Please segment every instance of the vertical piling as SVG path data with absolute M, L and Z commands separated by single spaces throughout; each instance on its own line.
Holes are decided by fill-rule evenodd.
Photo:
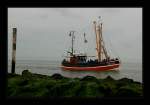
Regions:
M 15 69 L 16 57 L 16 40 L 17 32 L 17 28 L 13 28 L 13 33 L 12 46 L 12 64 L 11 73 L 15 74 L 13 73 L 15 73 Z

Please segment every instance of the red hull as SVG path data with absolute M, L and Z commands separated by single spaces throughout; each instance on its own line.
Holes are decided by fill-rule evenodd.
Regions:
M 86 71 L 84 70 L 91 71 L 101 71 L 112 70 L 119 67 L 119 64 L 114 64 L 112 65 L 101 66 L 89 67 L 72 67 L 62 66 L 60 67 L 64 70 L 77 70 Z

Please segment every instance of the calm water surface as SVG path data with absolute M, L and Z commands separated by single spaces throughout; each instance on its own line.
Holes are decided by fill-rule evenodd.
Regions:
M 17 60 L 16 63 L 16 72 L 17 74 L 21 74 L 23 70 L 28 69 L 29 69 L 29 71 L 33 73 L 37 73 L 46 75 L 50 75 L 50 76 L 54 74 L 55 73 L 59 73 L 64 76 L 73 78 L 77 77 L 81 78 L 88 75 L 90 76 L 94 76 L 98 78 L 104 78 L 108 76 L 109 75 L 111 76 L 115 79 L 119 79 L 125 77 L 132 79 L 134 79 L 136 81 L 142 82 L 142 63 L 122 63 L 119 69 L 120 70 L 114 71 L 69 71 L 61 70 L 60 66 L 61 62 L 62 61 L 51 61 L 29 60 Z M 8 61 L 8 72 L 12 71 L 11 70 L 11 63 L 12 62 Z

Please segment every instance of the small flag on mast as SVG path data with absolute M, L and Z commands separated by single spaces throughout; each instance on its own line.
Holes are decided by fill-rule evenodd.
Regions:
M 101 16 L 99 16 L 99 19 L 101 19 Z
M 69 36 L 71 36 L 71 32 L 70 31 Z
M 87 41 L 85 37 L 85 32 L 84 34 L 84 43 L 87 43 Z

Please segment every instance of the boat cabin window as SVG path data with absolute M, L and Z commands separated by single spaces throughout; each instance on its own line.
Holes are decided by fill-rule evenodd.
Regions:
M 81 63 L 85 63 L 87 58 L 86 56 L 77 56 L 78 62 Z

